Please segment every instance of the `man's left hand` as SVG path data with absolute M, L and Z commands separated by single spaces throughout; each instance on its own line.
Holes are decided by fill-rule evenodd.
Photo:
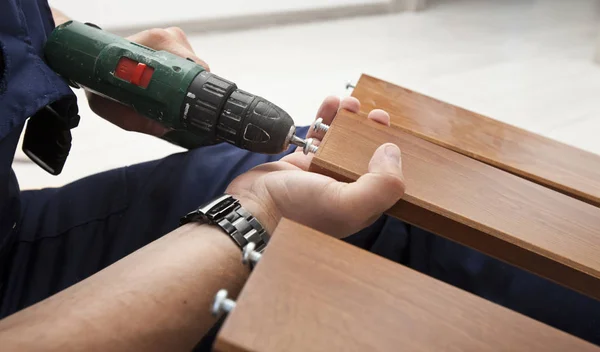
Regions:
M 401 156 L 399 148 L 393 144 L 384 144 L 374 152 L 369 165 L 368 172 L 352 183 L 339 182 L 332 178 L 308 171 L 313 155 L 305 155 L 299 150 L 283 158 L 279 161 L 260 165 L 241 175 L 232 181 L 226 192 L 238 198 L 243 206 L 259 220 L 270 234 L 283 216 L 328 234 L 341 238 L 348 236 L 371 224 L 385 211 L 394 205 L 404 195 L 404 183 L 401 164 Z M 330 124 L 340 108 L 355 112 L 359 112 L 360 104 L 356 98 L 346 98 L 342 101 L 334 97 L 329 97 L 323 102 L 317 116 L 323 118 L 325 124 Z M 381 110 L 374 110 L 369 113 L 368 118 L 385 125 L 390 125 L 390 115 Z M 315 138 L 318 145 L 320 139 L 319 134 L 311 130 L 307 138 Z

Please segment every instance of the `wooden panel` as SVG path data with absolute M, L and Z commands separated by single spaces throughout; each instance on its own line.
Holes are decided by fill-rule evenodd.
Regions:
M 237 306 L 227 318 L 217 338 L 215 347 L 219 351 L 291 352 L 296 351 L 479 351 L 597 351 L 599 348 L 541 323 L 407 268 L 290 221 L 283 220 L 277 229 L 262 259 L 253 272 L 237 300 Z
M 558 142 L 432 98 L 363 74 L 352 95 L 361 100 L 363 112 L 378 108 L 389 111 L 394 117 L 393 122 L 395 126 L 427 140 L 533 181 L 595 205 L 600 205 L 600 156 Z
M 406 185 L 406 193 L 402 200 L 389 210 L 388 214 L 530 271 L 600 300 L 600 209 L 429 142 L 392 127 L 388 128 L 343 110 L 337 116 L 313 160 L 312 170 L 345 181 L 354 180 L 366 172 L 371 155 L 380 144 L 393 142 L 401 148 Z

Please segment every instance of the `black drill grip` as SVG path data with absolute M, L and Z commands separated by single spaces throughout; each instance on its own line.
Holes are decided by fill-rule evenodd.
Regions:
M 208 134 L 218 140 L 222 140 L 244 149 L 255 152 L 266 154 L 276 154 L 284 151 L 288 145 L 289 138 L 295 129 L 293 120 L 285 111 L 263 98 L 238 89 L 235 84 L 205 71 L 200 73 L 190 86 L 182 108 L 182 122 L 185 128 L 194 133 L 201 135 Z
M 217 123 L 222 110 L 225 103 L 231 94 L 237 87 L 235 84 L 211 73 L 206 71 L 201 71 L 190 84 L 182 105 L 182 117 L 181 121 L 185 129 L 199 135 L 206 135 L 215 136 Z

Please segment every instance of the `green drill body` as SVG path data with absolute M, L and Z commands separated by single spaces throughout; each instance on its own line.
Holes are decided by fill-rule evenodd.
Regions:
M 74 86 L 78 86 L 131 107 L 140 114 L 157 121 L 172 131 L 162 138 L 174 143 L 189 148 L 226 141 L 241 148 L 272 155 L 286 149 L 295 129 L 293 121 L 284 111 L 266 100 L 238 89 L 234 84 L 208 72 L 200 64 L 164 51 L 156 51 L 107 32 L 92 25 L 69 21 L 57 27 L 51 34 L 45 46 L 45 58 L 50 67 Z

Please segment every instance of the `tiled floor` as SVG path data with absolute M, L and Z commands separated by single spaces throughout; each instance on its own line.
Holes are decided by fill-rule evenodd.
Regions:
M 592 59 L 600 25 L 600 3 L 593 0 L 499 1 L 453 0 L 433 3 L 425 12 L 411 13 L 248 31 L 196 36 L 190 38 L 198 54 L 210 64 L 212 71 L 236 82 L 239 87 L 267 97 L 287 110 L 299 124 L 309 124 L 321 100 L 328 94 L 345 95 L 344 82 L 356 79 L 364 72 L 460 106 L 600 154 L 600 140 L 596 137 L 600 130 L 600 66 L 594 65 Z M 20 164 L 14 166 L 24 189 L 59 185 L 98 171 L 161 157 L 180 149 L 148 137 L 120 131 L 82 108 L 82 124 L 75 130 L 73 152 L 62 175 L 53 178 L 34 165 Z

